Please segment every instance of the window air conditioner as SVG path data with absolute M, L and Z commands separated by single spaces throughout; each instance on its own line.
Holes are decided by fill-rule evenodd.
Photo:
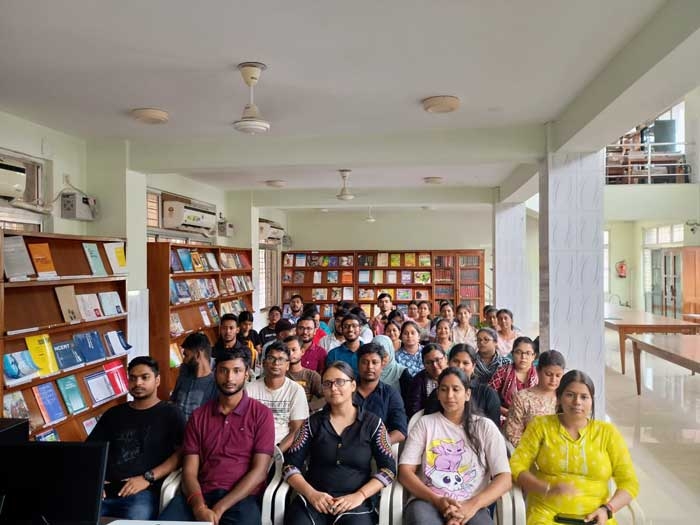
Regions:
M 26 185 L 26 169 L 20 164 L 15 164 L 7 162 L 0 162 L 0 196 L 13 198 L 22 197 L 24 193 Z
M 267 238 L 275 241 L 280 241 L 283 237 L 285 233 L 284 229 L 273 226 L 271 226 L 269 232 L 267 236 Z
M 169 229 L 176 229 L 190 231 L 199 231 L 204 232 L 215 228 L 217 222 L 216 213 L 206 210 L 200 209 L 192 205 L 177 201 L 163 201 L 163 227 Z

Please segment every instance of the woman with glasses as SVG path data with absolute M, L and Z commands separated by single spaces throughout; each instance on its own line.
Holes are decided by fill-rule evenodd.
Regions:
M 446 354 L 443 348 L 436 343 L 429 343 L 424 346 L 421 351 L 424 369 L 414 376 L 410 387 L 406 393 L 406 397 L 404 401 L 407 415 L 409 418 L 417 412 L 425 408 L 426 403 L 430 395 L 437 387 L 437 381 L 440 374 L 447 365 Z
M 285 524 L 290 525 L 334 524 L 341 525 L 374 525 L 378 519 L 373 497 L 393 481 L 396 471 L 396 463 L 392 453 L 385 426 L 377 416 L 356 406 L 353 402 L 353 395 L 357 387 L 353 369 L 346 362 L 334 362 L 324 371 L 322 384 L 326 405 L 323 410 L 312 415 L 298 432 L 290 449 L 285 455 L 284 478 L 298 494 L 285 512 Z M 376 464 L 376 470 L 372 472 L 372 459 Z
M 538 385 L 518 392 L 513 396 L 504 427 L 504 433 L 507 440 L 517 447 L 528 423 L 536 416 L 554 414 L 556 405 L 556 392 L 565 369 L 565 360 L 563 355 L 555 349 L 541 353 L 536 367 L 538 378 Z
M 509 363 L 508 359 L 498 354 L 497 349 L 498 334 L 494 329 L 485 327 L 478 330 L 476 338 L 477 342 L 477 359 L 474 373 L 478 381 L 484 383 L 488 383 L 497 369 Z
M 411 498 L 404 511 L 404 524 L 409 525 L 487 525 L 494 524 L 487 507 L 512 487 L 505 442 L 496 425 L 488 419 L 473 413 L 470 401 L 471 393 L 469 380 L 461 369 L 448 366 L 438 377 L 438 396 L 441 411 L 421 417 L 410 431 L 400 460 L 399 471 L 399 480 L 411 494 Z
M 520 336 L 513 343 L 513 362 L 499 368 L 493 375 L 488 384 L 498 393 L 501 401 L 501 415 L 504 420 L 508 413 L 513 397 L 518 391 L 538 385 L 538 376 L 533 363 L 537 356 L 534 343 L 531 339 L 525 336 Z

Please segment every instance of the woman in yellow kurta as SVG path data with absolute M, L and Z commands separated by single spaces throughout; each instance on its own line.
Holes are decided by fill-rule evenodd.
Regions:
M 575 515 L 590 522 L 600 525 L 616 523 L 612 515 L 637 497 L 639 487 L 627 446 L 617 429 L 612 424 L 593 420 L 594 386 L 590 377 L 581 371 L 573 370 L 564 375 L 557 390 L 557 415 L 537 416 L 527 427 L 511 459 L 512 478 L 527 494 L 527 525 L 552 525 L 556 514 Z M 618 489 L 609 499 L 609 482 L 612 477 Z

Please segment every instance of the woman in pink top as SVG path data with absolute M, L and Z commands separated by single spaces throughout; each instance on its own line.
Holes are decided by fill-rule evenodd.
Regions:
M 500 367 L 494 374 L 488 384 L 498 393 L 501 400 L 501 411 L 502 419 L 506 417 L 514 395 L 521 390 L 532 387 L 538 384 L 538 376 L 533 364 L 536 354 L 535 346 L 532 340 L 524 335 L 516 339 L 513 346 L 513 363 Z
M 497 350 L 500 356 L 506 356 L 511 353 L 513 346 L 515 340 L 523 334 L 513 328 L 513 313 L 509 310 L 504 308 L 497 311 L 498 329 L 498 345 Z

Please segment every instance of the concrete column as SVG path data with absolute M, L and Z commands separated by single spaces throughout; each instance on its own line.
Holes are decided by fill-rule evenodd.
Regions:
M 496 203 L 494 207 L 493 218 L 494 222 L 493 229 L 494 237 L 493 241 L 494 251 L 493 256 L 495 305 L 500 308 L 508 308 L 513 312 L 515 324 L 528 335 L 534 338 L 537 334 L 531 334 L 530 330 L 532 323 L 527 292 L 529 279 L 528 274 L 526 250 L 526 207 L 524 203 Z
M 590 375 L 596 387 L 597 418 L 604 415 L 604 388 L 605 366 L 603 306 L 603 211 L 604 151 L 592 153 L 566 153 L 550 154 L 540 167 L 540 339 L 542 349 L 557 349 L 565 355 L 568 369 L 580 369 Z

